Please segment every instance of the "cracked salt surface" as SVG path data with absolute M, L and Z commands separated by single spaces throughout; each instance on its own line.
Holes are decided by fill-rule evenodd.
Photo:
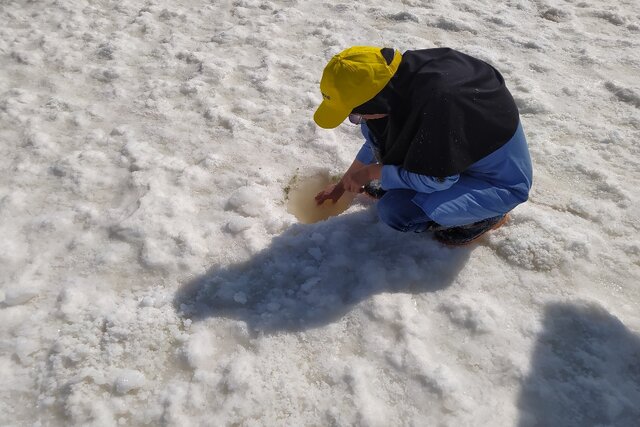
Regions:
M 304 3 L 250 0 L 207 4 L 153 0 L 142 6 L 132 2 L 5 2 L 0 10 L 0 138 L 0 345 L 0 425 L 520 425 L 636 425 L 639 418 L 640 255 L 637 208 L 640 204 L 640 120 L 637 53 L 640 49 L 637 2 L 512 2 L 497 8 L 483 2 L 370 2 L 367 7 L 329 1 L 308 9 Z M 293 176 L 336 175 L 347 169 L 362 142 L 358 129 L 348 124 L 326 132 L 312 123 L 322 68 L 334 53 L 354 44 L 386 45 L 400 49 L 452 46 L 494 64 L 503 74 L 521 110 L 535 168 L 531 199 L 512 213 L 511 221 L 471 248 L 444 248 L 426 235 L 402 235 L 379 223 L 373 202 L 359 199 L 341 214 L 305 225 L 288 211 L 283 192 Z

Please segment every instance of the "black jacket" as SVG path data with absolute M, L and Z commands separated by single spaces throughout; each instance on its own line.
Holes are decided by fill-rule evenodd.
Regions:
M 488 155 L 506 143 L 516 131 L 519 121 L 518 110 L 501 74 L 489 64 L 467 55 L 448 48 L 438 48 L 405 52 L 398 70 L 387 86 L 374 98 L 388 106 L 389 117 L 385 118 L 366 122 L 378 142 L 382 163 L 402 166 L 408 171 L 430 176 L 443 177 L 461 173 L 473 163 Z

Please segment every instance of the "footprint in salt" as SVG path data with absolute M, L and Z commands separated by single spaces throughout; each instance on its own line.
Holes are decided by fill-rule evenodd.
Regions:
M 288 212 L 294 215 L 302 223 L 309 224 L 321 221 L 344 212 L 351 204 L 357 194 L 347 192 L 334 204 L 330 199 L 319 205 L 315 202 L 315 196 L 329 185 L 335 182 L 327 171 L 320 171 L 310 176 L 302 177 L 295 177 L 288 188 L 287 207 Z

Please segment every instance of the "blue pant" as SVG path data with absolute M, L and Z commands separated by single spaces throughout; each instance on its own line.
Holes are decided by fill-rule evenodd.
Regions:
M 416 191 L 405 189 L 388 190 L 377 204 L 378 214 L 379 218 L 385 223 L 396 230 L 404 232 L 422 232 L 439 226 L 435 222 L 430 219 L 421 208 L 411 201 L 416 194 Z
M 487 219 L 501 216 L 527 200 L 532 181 L 532 166 L 523 129 L 520 124 L 513 137 L 500 148 L 469 166 L 465 171 L 459 174 L 459 180 L 449 188 L 441 191 L 433 191 L 417 192 L 409 188 L 403 191 L 393 190 L 397 195 L 388 194 L 388 201 L 382 202 L 380 208 L 381 219 L 394 228 L 405 231 L 424 231 L 426 221 L 425 216 L 444 227 L 455 227 L 469 225 Z M 366 164 L 381 160 L 377 154 L 375 140 L 364 123 L 361 128 L 366 141 L 358 155 L 360 161 Z M 392 201 L 398 205 L 399 212 L 392 213 L 393 205 Z M 367 155 L 365 147 L 370 147 Z

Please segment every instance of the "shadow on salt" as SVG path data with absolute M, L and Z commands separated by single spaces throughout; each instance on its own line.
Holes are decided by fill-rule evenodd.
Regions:
M 213 316 L 243 320 L 252 332 L 296 331 L 322 326 L 338 320 L 355 305 L 375 294 L 386 292 L 420 293 L 441 290 L 452 283 L 469 257 L 473 247 L 451 249 L 436 242 L 427 234 L 400 233 L 379 222 L 374 207 L 361 208 L 311 224 L 296 224 L 274 239 L 270 246 L 243 263 L 214 269 L 184 285 L 175 295 L 174 304 L 181 314 L 195 321 Z
M 550 304 L 545 308 L 543 324 L 544 328 L 537 340 L 532 356 L 530 372 L 524 382 L 518 401 L 521 416 L 517 427 L 552 426 L 607 426 L 634 427 L 640 425 L 640 337 L 627 328 L 622 322 L 595 303 L 577 301 L 571 304 L 560 303 Z

